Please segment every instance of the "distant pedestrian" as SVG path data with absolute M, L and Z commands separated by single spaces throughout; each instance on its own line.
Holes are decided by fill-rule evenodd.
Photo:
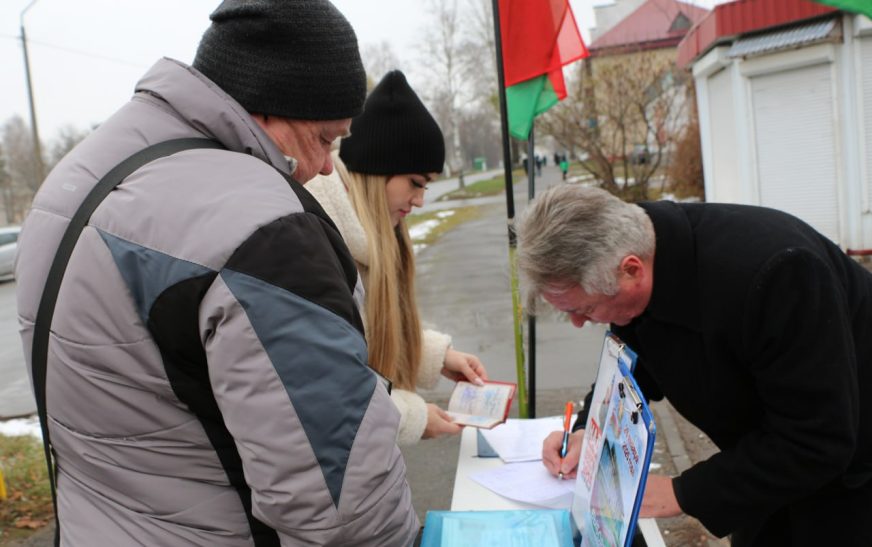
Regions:
M 332 171 L 331 143 L 346 133 L 365 102 L 365 75 L 353 29 L 343 15 L 326 0 L 224 0 L 214 12 L 191 65 L 163 58 L 137 83 L 134 98 L 71 151 L 44 181 L 23 227 L 18 256 L 18 310 L 26 356 L 33 365 L 35 323 L 51 262 L 75 212 L 99 181 L 151 145 L 185 138 L 212 149 L 188 149 L 155 159 L 126 177 L 98 206 L 77 240 L 61 285 L 47 346 L 47 403 L 49 430 L 56 457 L 61 546 L 259 546 L 298 545 L 359 546 L 411 545 L 419 528 L 396 439 L 399 417 L 385 386 L 367 364 L 367 349 L 358 304 L 363 291 L 354 262 L 335 225 L 301 184 Z
M 535 158 L 536 174 L 537 176 L 541 176 L 542 164 L 543 160 L 540 155 L 536 155 Z
M 567 180 L 569 165 L 568 158 L 566 154 L 560 157 L 559 165 L 562 175 L 562 180 L 565 181 Z

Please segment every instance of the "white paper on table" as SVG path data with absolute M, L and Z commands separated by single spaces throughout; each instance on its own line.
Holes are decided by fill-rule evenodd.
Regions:
M 562 431 L 563 425 L 563 418 L 558 416 L 533 419 L 509 419 L 505 423 L 488 430 L 482 430 L 481 433 L 503 461 L 507 463 L 541 460 L 543 440 L 553 431 Z
M 562 480 L 551 475 L 540 461 L 507 464 L 496 468 L 470 474 L 469 478 L 498 494 L 512 500 L 533 505 L 557 509 L 568 509 L 571 505 L 575 484 L 574 480 Z

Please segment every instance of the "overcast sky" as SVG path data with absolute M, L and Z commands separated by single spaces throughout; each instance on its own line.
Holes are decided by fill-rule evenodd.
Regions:
M 166 56 L 190 63 L 203 32 L 209 25 L 208 15 L 220 2 L 216 0 L 37 0 L 24 16 L 40 139 L 49 142 L 63 125 L 85 128 L 106 118 L 129 99 L 136 82 L 157 59 Z M 417 45 L 427 20 L 423 0 L 334 0 L 334 4 L 344 13 L 354 27 L 361 45 L 378 43 L 387 40 L 404 63 L 414 63 Z M 16 113 L 30 122 L 18 16 L 32 0 L 0 0 L 0 124 Z M 588 28 L 594 25 L 592 5 L 609 3 L 605 0 L 570 0 L 580 28 L 586 38 Z M 695 0 L 696 5 L 710 5 L 724 0 Z

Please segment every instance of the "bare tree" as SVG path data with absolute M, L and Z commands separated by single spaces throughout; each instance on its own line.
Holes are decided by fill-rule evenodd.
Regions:
M 0 199 L 2 199 L 5 223 L 10 222 L 15 216 L 15 201 L 11 183 L 12 179 L 6 169 L 6 161 L 3 152 L 5 152 L 0 144 Z
M 427 6 L 428 20 L 421 32 L 423 38 L 420 52 L 423 59 L 419 75 L 426 79 L 427 85 L 416 88 L 443 131 L 446 147 L 446 172 L 459 175 L 460 187 L 464 186 L 463 170 L 469 167 L 473 158 L 485 157 L 493 166 L 499 159 L 499 109 L 491 0 L 428 0 Z
M 664 162 L 686 123 L 686 98 L 689 90 L 685 79 L 669 57 L 652 52 L 637 52 L 623 55 L 586 61 L 575 75 L 570 96 L 543 116 L 542 130 L 567 149 L 584 151 L 588 159 L 580 164 L 608 190 L 631 200 L 647 199 L 649 183 Z
M 399 59 L 388 41 L 382 41 L 381 43 L 375 44 L 366 44 L 361 49 L 361 55 L 365 68 L 367 76 L 367 89 L 370 90 L 378 83 L 385 74 L 391 70 L 398 69 L 402 69 Z
M 468 75 L 472 91 L 477 102 L 482 103 L 490 107 L 495 114 L 499 115 L 498 83 L 497 78 L 493 16 L 491 0 L 469 0 L 469 5 L 466 13 L 461 53 L 464 66 L 464 74 Z
M 31 130 L 21 117 L 16 115 L 8 119 L 0 129 L 0 141 L 4 154 L 6 171 L 10 178 L 7 188 L 8 195 L 4 195 L 4 201 L 7 207 L 11 207 L 12 215 L 6 218 L 10 221 L 14 222 L 21 219 L 29 206 L 42 181 L 41 168 L 35 158 Z
M 473 159 L 480 157 L 485 158 L 487 164 L 493 167 L 498 165 L 502 155 L 500 128 L 498 115 L 488 107 L 482 105 L 475 108 L 471 108 L 464 111 L 462 122 L 461 144 L 467 157 Z
M 61 159 L 79 143 L 87 137 L 91 131 L 81 130 L 71 125 L 65 125 L 59 129 L 57 136 L 51 145 L 48 166 L 48 170 L 53 169 Z
M 19 116 L 12 116 L 0 128 L 0 196 L 3 202 L 3 209 L 8 222 L 17 222 L 23 218 L 43 180 L 40 174 L 41 168 L 35 160 L 32 133 L 24 120 Z M 50 169 L 77 144 L 87 136 L 90 131 L 83 131 L 68 125 L 61 128 L 56 138 L 51 144 L 49 158 L 46 167 Z M 42 145 L 43 150 L 48 148 Z
M 695 98 L 695 93 L 691 93 L 692 100 L 688 107 L 689 117 L 688 122 L 683 129 L 676 143 L 675 150 L 667 171 L 672 190 L 680 197 L 696 197 L 704 200 L 704 183 L 698 111 Z M 693 88 L 693 80 L 688 84 Z
M 463 172 L 465 161 L 460 139 L 461 107 L 463 100 L 465 77 L 463 59 L 463 32 L 460 26 L 461 17 L 456 0 L 428 0 L 427 9 L 432 22 L 425 27 L 422 51 L 426 59 L 426 66 L 432 85 L 423 95 L 430 104 L 446 138 L 446 153 L 449 174 L 459 173 L 460 187 L 464 187 Z
M 497 165 L 495 160 L 502 157 L 500 122 L 499 90 L 496 63 L 496 50 L 492 4 L 492 0 L 469 0 L 464 26 L 465 34 L 462 50 L 463 54 L 464 72 L 467 75 L 472 97 L 468 104 L 475 111 L 467 111 L 464 117 L 467 123 L 476 124 L 463 131 L 464 150 L 477 156 L 485 155 L 491 165 Z M 521 141 L 510 139 L 511 153 L 515 159 L 519 157 Z M 486 142 L 477 139 L 487 139 L 491 142 Z M 510 163 L 512 158 L 506 158 Z

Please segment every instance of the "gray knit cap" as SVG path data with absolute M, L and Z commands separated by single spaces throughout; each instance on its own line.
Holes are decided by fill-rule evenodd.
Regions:
M 354 31 L 343 15 L 328 0 L 225 0 L 210 16 L 212 23 L 202 38 L 192 65 L 250 112 L 296 119 L 331 120 L 353 117 L 361 112 L 366 92 L 365 72 L 362 64 Z

